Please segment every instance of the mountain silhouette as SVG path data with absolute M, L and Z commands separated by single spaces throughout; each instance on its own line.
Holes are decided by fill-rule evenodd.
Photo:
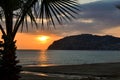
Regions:
M 120 50 L 120 38 L 109 35 L 101 36 L 89 34 L 80 34 L 82 35 L 77 35 L 65 37 L 59 40 L 53 42 L 48 48 L 48 50 Z

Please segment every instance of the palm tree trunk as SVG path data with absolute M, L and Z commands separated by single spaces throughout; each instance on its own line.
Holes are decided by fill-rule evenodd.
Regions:
M 15 43 L 17 43 L 15 41 L 11 41 L 7 40 L 8 41 L 4 41 L 3 48 L 2 53 L 1 51 L 2 55 L 2 58 L 0 62 L 0 80 L 18 80 L 19 78 L 19 74 L 21 70 L 21 66 L 15 64 L 19 63 L 18 62 L 16 59 L 16 51 L 15 53 L 16 49 Z
M 18 61 L 16 59 L 16 51 L 15 53 L 16 49 L 16 44 L 15 46 L 16 40 L 15 42 L 12 36 L 12 32 L 13 28 L 12 29 L 13 23 L 13 19 L 12 21 L 13 17 L 12 13 L 13 15 L 12 11 L 8 10 L 6 10 L 5 13 L 6 14 L 5 17 L 6 22 L 5 20 L 6 24 L 6 35 L 3 35 L 2 37 L 4 41 L 3 45 L 2 43 L 2 48 L 3 48 L 1 52 L 2 56 L 1 60 L 0 61 L 0 80 L 18 80 L 19 78 L 19 74 L 21 70 L 21 66 L 17 65 Z

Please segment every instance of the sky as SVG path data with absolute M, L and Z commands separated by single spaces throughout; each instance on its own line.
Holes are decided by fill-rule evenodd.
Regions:
M 15 38 L 17 41 L 17 48 L 20 49 L 36 49 L 43 50 L 47 49 L 48 46 L 53 43 L 53 41 L 57 40 L 66 36 L 74 35 L 85 34 L 105 35 L 112 35 L 118 37 L 120 37 L 120 10 L 115 7 L 115 5 L 119 5 L 120 4 L 120 0 L 79 0 L 80 6 L 80 10 L 79 14 L 76 19 L 70 22 L 63 25 L 56 25 L 56 29 L 52 29 L 51 31 L 45 30 L 43 31 L 39 28 L 38 30 L 31 28 L 29 28 L 29 32 L 23 31 L 25 32 L 21 32 L 23 33 L 18 32 L 16 38 Z M 47 38 L 46 40 L 42 40 L 38 39 L 42 36 L 47 36 Z

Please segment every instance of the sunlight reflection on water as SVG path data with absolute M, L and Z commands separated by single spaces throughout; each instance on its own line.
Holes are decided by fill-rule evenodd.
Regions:
M 47 57 L 48 58 L 45 51 L 41 51 L 43 52 L 40 52 L 39 57 L 39 59 L 41 63 L 41 65 L 46 65 L 44 64 L 48 61 Z
M 41 51 L 39 55 L 39 63 L 40 61 L 39 66 L 43 67 L 52 66 L 54 66 L 52 64 L 48 64 L 48 57 L 46 51 Z

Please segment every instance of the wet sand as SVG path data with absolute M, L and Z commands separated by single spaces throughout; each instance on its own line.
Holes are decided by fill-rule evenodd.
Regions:
M 57 76 L 43 75 L 45 74 L 41 75 L 29 74 L 23 73 L 21 74 L 22 76 L 21 80 L 120 80 L 120 63 L 99 63 L 97 64 L 89 64 L 75 65 L 71 65 L 55 66 L 45 66 L 47 67 L 35 66 L 23 67 L 23 70 L 26 71 L 41 73 L 50 74 L 57 74 L 61 75 L 59 74 L 65 75 L 65 76 L 61 76 L 63 77 L 59 76 L 59 77 Z M 72 75 L 80 76 L 84 77 L 79 79 L 77 78 L 71 78 Z M 67 75 L 68 76 L 70 77 L 64 77 Z

